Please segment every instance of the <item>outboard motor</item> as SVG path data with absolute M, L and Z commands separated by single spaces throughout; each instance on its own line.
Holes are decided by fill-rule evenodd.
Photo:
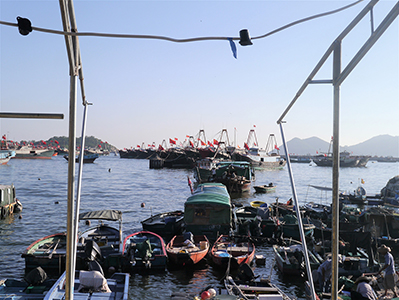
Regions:
M 85 255 L 85 259 L 89 261 L 93 261 L 97 259 L 101 260 L 102 259 L 101 250 L 99 246 L 96 242 L 92 240 L 88 240 L 85 245 L 84 247 Z

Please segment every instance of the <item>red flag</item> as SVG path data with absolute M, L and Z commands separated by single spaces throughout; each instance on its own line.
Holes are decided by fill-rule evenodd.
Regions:
M 137 148 L 140 148 L 140 145 L 137 145 Z
M 42 140 L 42 142 L 45 146 L 46 144 L 46 142 Z
M 276 144 L 274 147 L 276 150 L 280 150 L 277 146 Z
M 249 150 L 249 147 L 247 143 L 244 143 L 244 148 L 247 150 Z
M 256 127 L 256 125 L 253 125 L 253 127 Z
M 218 145 L 218 141 L 215 139 L 214 138 L 213 143 L 214 145 Z
M 213 146 L 211 142 L 209 141 L 208 140 L 208 144 L 211 148 Z
M 159 151 L 163 151 L 164 149 L 160 144 L 158 148 Z
M 175 141 L 179 140 L 177 139 L 179 138 L 174 138 Z
M 190 138 L 190 136 L 188 135 L 185 136 L 188 138 Z
M 101 145 L 99 143 L 98 147 L 101 148 Z
M 60 143 L 56 140 L 53 141 L 57 144 L 58 144 Z
M 6 135 L 3 135 L 2 138 L 3 139 L 5 140 L 6 139 Z
M 199 141 L 201 141 L 201 145 L 204 146 L 206 146 L 206 143 L 201 140 Z
M 172 144 L 176 145 L 176 141 L 170 138 L 169 140 L 170 144 Z
M 191 141 L 189 142 L 191 147 L 194 147 L 194 143 Z
M 187 176 L 188 180 L 188 185 L 190 188 L 191 193 L 195 192 L 193 190 L 193 186 L 191 181 L 189 177 L 190 176 Z

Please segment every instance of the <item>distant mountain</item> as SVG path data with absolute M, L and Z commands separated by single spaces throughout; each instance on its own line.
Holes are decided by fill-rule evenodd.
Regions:
M 356 145 L 339 147 L 341 152 L 345 150 L 356 155 L 386 156 L 399 157 L 399 136 L 383 135 L 379 135 Z M 291 154 L 300 155 L 313 155 L 329 152 L 329 143 L 317 137 L 313 137 L 305 139 L 294 138 L 286 143 Z M 283 146 L 280 146 L 280 153 L 284 154 Z
M 346 150 L 355 154 L 359 154 L 375 156 L 388 156 L 399 157 L 399 136 L 383 135 L 379 135 L 363 142 L 352 146 L 345 146 L 341 149 Z
M 294 138 L 286 143 L 289 151 L 291 155 L 317 155 L 317 151 L 319 153 L 327 153 L 329 149 L 329 143 L 317 137 L 311 137 L 306 139 Z M 285 154 L 284 150 L 282 146 L 280 146 L 280 154 Z

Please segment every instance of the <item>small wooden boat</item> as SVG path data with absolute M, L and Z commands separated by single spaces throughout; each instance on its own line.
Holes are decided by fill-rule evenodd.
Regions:
M 255 247 L 253 243 L 249 242 L 236 242 L 231 238 L 227 235 L 221 235 L 216 241 L 213 246 L 210 253 L 211 258 L 214 264 L 219 267 L 227 268 L 230 263 L 230 269 L 238 268 L 242 264 L 246 263 L 249 264 L 253 261 L 255 254 Z
M 276 185 L 273 185 L 273 183 L 270 183 L 267 185 L 254 186 L 255 191 L 258 193 L 266 193 L 275 192 L 276 189 Z
M 251 204 L 250 205 L 255 208 L 260 207 L 262 205 L 266 204 L 266 202 L 262 201 L 253 201 L 249 203 Z
M 45 272 L 53 274 L 61 274 L 65 270 L 66 256 L 66 232 L 53 234 L 42 238 L 37 240 L 27 247 L 27 249 L 23 252 L 21 256 L 25 259 L 25 274 L 40 266 Z
M 253 280 L 248 280 L 234 279 L 229 276 L 224 280 L 224 284 L 227 291 L 228 295 L 233 295 L 239 297 L 239 299 L 256 300 L 288 300 L 292 299 L 282 291 L 277 286 L 266 279 L 254 280 L 255 276 L 253 274 Z M 245 273 L 254 273 L 247 264 L 242 265 L 246 266 Z M 240 266 L 240 272 L 239 276 L 243 274 Z
M 162 236 L 167 240 L 171 239 L 174 235 L 181 235 L 183 231 L 183 227 L 184 213 L 183 211 L 178 210 L 176 211 L 161 213 L 157 214 L 148 218 L 141 222 L 143 230 L 152 232 Z
M 305 272 L 303 265 L 304 260 L 302 247 L 302 243 L 298 241 L 290 239 L 284 239 L 285 246 L 273 245 L 273 250 L 275 254 L 275 257 L 278 268 L 283 275 L 300 275 Z M 308 250 L 308 255 L 310 262 L 311 269 L 313 270 L 318 268 L 321 262 L 319 260 L 312 252 Z
M 207 254 L 209 250 L 210 246 L 208 239 L 205 235 L 195 235 L 195 236 L 184 234 L 186 235 L 182 235 L 174 236 L 171 241 L 167 244 L 166 249 L 167 254 L 170 262 L 177 265 L 192 265 L 196 264 L 202 260 Z
M 38 267 L 31 271 L 25 276 L 24 280 L 10 279 L 0 279 L 0 299 L 31 300 L 42 300 L 47 292 L 53 286 L 56 281 L 55 279 L 48 279 L 47 275 L 43 269 Z
M 167 260 L 167 255 L 164 241 L 161 236 L 155 233 L 147 231 L 139 231 L 128 236 L 124 239 L 123 248 L 122 261 L 121 259 L 122 270 L 132 272 L 148 271 L 152 270 L 165 271 Z
M 128 300 L 129 284 L 129 274 L 125 273 L 114 273 L 110 278 L 106 279 L 100 271 L 89 271 L 77 270 L 75 274 L 75 278 L 73 290 L 73 299 L 111 300 Z M 65 299 L 66 274 L 65 271 L 62 275 L 47 293 L 43 300 L 50 300 Z

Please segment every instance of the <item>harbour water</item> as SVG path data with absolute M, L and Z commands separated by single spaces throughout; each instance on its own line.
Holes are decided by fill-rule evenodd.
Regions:
M 142 229 L 140 221 L 155 213 L 184 209 L 184 203 L 190 192 L 187 180 L 188 175 L 194 182 L 192 170 L 149 169 L 149 160 L 122 159 L 112 155 L 98 158 L 93 164 L 85 164 L 83 170 L 81 205 L 81 212 L 103 209 L 114 209 L 123 211 L 123 236 Z M 61 157 L 54 157 L 50 160 L 12 160 L 6 165 L 0 166 L 0 184 L 15 184 L 17 197 L 23 204 L 22 219 L 12 217 L 0 221 L 0 278 L 24 278 L 24 261 L 20 254 L 34 241 L 49 234 L 66 231 L 67 201 L 67 161 Z M 168 270 L 163 274 L 131 275 L 129 299 L 168 299 L 173 292 L 186 292 L 193 295 L 210 285 L 217 289 L 223 285 L 219 282 L 225 274 L 206 265 L 193 269 Z M 381 163 L 369 161 L 366 168 L 342 168 L 340 172 L 340 191 L 352 191 L 364 180 L 364 187 L 368 194 L 379 193 L 391 177 L 399 175 L 399 163 Z M 300 203 L 312 201 L 325 204 L 331 203 L 331 193 L 320 192 L 308 186 L 312 185 L 332 187 L 332 169 L 328 167 L 319 167 L 307 164 L 292 164 L 296 188 Z M 252 185 L 260 185 L 272 182 L 277 185 L 276 193 L 267 194 L 255 194 L 254 189 L 246 195 L 233 199 L 235 203 L 247 205 L 255 199 L 269 203 L 274 202 L 277 196 L 281 202 L 285 202 L 292 196 L 287 167 L 282 170 L 270 171 L 256 171 L 256 182 Z M 304 298 L 304 282 L 302 278 L 284 278 L 274 265 L 274 255 L 270 246 L 257 247 L 256 253 L 266 256 L 266 265 L 255 267 L 254 274 L 269 278 L 289 295 L 300 299 Z M 145 207 L 140 206 L 145 202 Z

